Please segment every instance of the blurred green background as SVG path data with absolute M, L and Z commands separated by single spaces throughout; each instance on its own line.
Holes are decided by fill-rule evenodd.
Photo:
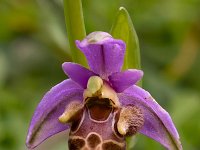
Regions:
M 199 0 L 128 0 L 83 0 L 83 5 L 85 21 L 87 33 L 98 30 L 109 32 L 119 7 L 122 6 L 126 7 L 129 12 L 132 19 L 140 41 L 142 66 L 144 72 L 143 87 L 151 93 L 158 102 L 164 108 L 170 113 L 179 132 L 184 150 L 200 150 L 200 144 L 200 77 L 200 17 Z M 62 0 L 0 0 L 0 150 L 25 150 L 25 140 L 30 120 L 35 108 L 46 91 L 48 91 L 52 86 L 66 78 L 61 68 L 61 64 L 65 61 L 71 61 L 67 40 Z M 61 150 L 66 149 L 67 145 L 66 132 L 46 141 L 37 150 Z M 136 150 L 165 150 L 160 144 L 142 135 L 138 135 L 132 144 L 134 144 Z

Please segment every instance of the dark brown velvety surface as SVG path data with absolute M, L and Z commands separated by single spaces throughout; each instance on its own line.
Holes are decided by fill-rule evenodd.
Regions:
M 86 142 L 82 139 L 69 139 L 68 144 L 69 142 L 69 149 L 72 150 L 80 150 L 83 146 L 84 148 L 85 143 Z
M 101 140 L 99 136 L 95 134 L 91 134 L 87 139 L 88 146 L 91 148 L 93 148 L 97 147 L 97 144 L 98 146 L 101 142 Z

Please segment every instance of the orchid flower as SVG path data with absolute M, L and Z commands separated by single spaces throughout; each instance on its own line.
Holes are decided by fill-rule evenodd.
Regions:
M 26 142 L 28 148 L 32 149 L 34 148 L 46 139 L 64 130 L 70 129 L 68 144 L 70 150 L 122 150 L 126 149 L 125 137 L 139 133 L 143 134 L 155 140 L 161 144 L 167 149 L 172 150 L 183 150 L 180 142 L 178 133 L 169 114 L 158 104 L 148 92 L 136 85 L 137 82 L 142 78 L 143 74 L 142 70 L 132 69 L 123 71 L 121 70 L 123 63 L 125 48 L 125 43 L 121 40 L 114 39 L 112 36 L 104 32 L 93 32 L 87 36 L 83 41 L 76 41 L 77 47 L 83 52 L 87 59 L 90 70 L 78 64 L 70 62 L 65 62 L 62 66 L 65 73 L 69 78 L 69 79 L 63 81 L 55 86 L 47 92 L 37 107 L 30 124 Z

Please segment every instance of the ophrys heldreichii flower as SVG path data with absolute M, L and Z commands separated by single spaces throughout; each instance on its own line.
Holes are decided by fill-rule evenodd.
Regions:
M 125 43 L 121 40 L 113 39 L 112 36 L 104 32 L 93 32 L 82 41 L 76 41 L 77 46 L 85 55 L 89 64 L 90 70 L 87 69 L 78 64 L 67 62 L 63 63 L 63 69 L 70 79 L 65 80 L 52 88 L 49 92 L 47 92 L 39 104 L 32 119 L 28 133 L 27 140 L 27 144 L 28 148 L 33 148 L 49 137 L 59 132 L 70 129 L 70 132 L 68 142 L 70 150 L 122 150 L 126 149 L 125 137 L 128 136 L 134 135 L 138 132 L 147 136 L 159 142 L 166 148 L 172 150 L 176 149 L 181 150 L 182 148 L 177 131 L 169 115 L 152 97 L 149 93 L 135 84 L 142 78 L 143 74 L 141 70 L 132 69 L 124 71 L 121 71 L 125 50 Z

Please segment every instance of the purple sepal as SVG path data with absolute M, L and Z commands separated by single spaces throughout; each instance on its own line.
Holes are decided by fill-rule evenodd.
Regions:
M 109 81 L 114 89 L 116 90 L 116 92 L 120 93 L 122 92 L 129 87 L 135 84 L 141 79 L 143 75 L 143 71 L 135 69 L 131 69 L 121 72 L 113 73 L 113 74 L 109 76 Z
M 62 124 L 58 121 L 58 117 L 63 113 L 66 106 L 70 102 L 74 100 L 78 100 L 82 102 L 83 90 L 78 84 L 73 81 L 69 79 L 68 80 L 64 80 L 64 81 L 51 88 L 49 92 L 47 92 L 37 107 L 31 121 L 26 141 L 26 144 L 28 148 L 32 149 L 38 145 L 43 141 L 49 137 L 57 133 L 65 130 L 69 128 L 70 127 L 66 124 Z
M 134 105 L 140 107 L 143 111 L 145 120 L 144 125 L 140 131 L 140 133 L 141 133 L 157 141 L 163 145 L 165 147 L 170 150 L 182 150 L 182 148 L 178 133 L 175 127 L 169 114 L 156 102 L 148 92 L 139 87 L 135 85 L 127 89 L 122 93 L 118 94 L 118 96 L 122 105 Z

